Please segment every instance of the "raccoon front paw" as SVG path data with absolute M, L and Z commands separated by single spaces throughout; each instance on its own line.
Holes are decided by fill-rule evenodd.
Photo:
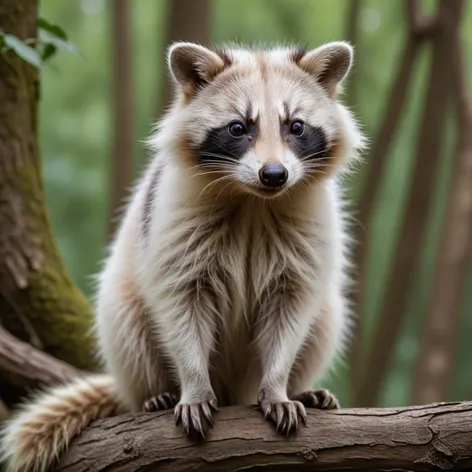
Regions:
M 307 415 L 303 404 L 299 401 L 295 400 L 275 399 L 269 396 L 264 389 L 261 389 L 258 396 L 258 401 L 262 412 L 265 418 L 272 422 L 276 426 L 276 430 L 280 433 L 288 435 L 297 431 L 299 426 L 299 416 L 306 427 Z
M 301 402 L 306 408 L 313 408 L 325 410 L 340 409 L 340 404 L 336 397 L 329 390 L 323 389 L 318 389 L 320 390 L 307 391 L 292 397 L 292 400 Z
M 188 436 L 194 439 L 205 439 L 205 434 L 209 427 L 212 427 L 213 423 L 212 413 L 218 411 L 217 399 L 213 392 L 209 392 L 202 401 L 193 403 L 183 403 L 179 402 L 175 408 L 174 413 L 176 424 L 182 423 L 183 426 Z
M 146 412 L 151 412 L 167 410 L 173 408 L 177 405 L 178 401 L 177 397 L 174 394 L 167 392 L 154 396 L 144 402 L 143 409 Z

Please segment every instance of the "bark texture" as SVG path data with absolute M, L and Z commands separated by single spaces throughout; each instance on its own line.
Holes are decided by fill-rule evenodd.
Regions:
M 206 471 L 210 472 L 263 471 L 296 471 L 309 470 L 338 471 L 344 470 L 367 471 L 391 471 L 472 470 L 472 402 L 390 409 L 342 410 L 338 412 L 309 411 L 309 427 L 302 427 L 297 436 L 289 439 L 277 434 L 254 407 L 224 407 L 216 416 L 214 429 L 210 432 L 205 444 L 192 444 L 174 424 L 173 413 L 127 415 L 95 422 L 71 443 L 70 449 L 62 458 L 55 470 L 66 472 L 119 472 L 158 471 L 165 472 Z
M 116 229 L 118 209 L 122 208 L 133 179 L 133 95 L 132 72 L 132 45 L 130 0 L 113 0 L 111 3 L 112 21 L 113 67 L 113 102 L 114 106 L 113 117 L 113 146 L 111 158 L 111 175 L 109 233 L 110 238 Z
M 14 335 L 55 356 L 81 368 L 91 368 L 95 365 L 92 353 L 92 341 L 88 335 L 92 317 L 92 311 L 87 301 L 66 272 L 51 231 L 49 218 L 44 199 L 40 159 L 37 138 L 37 103 L 39 92 L 39 72 L 12 52 L 0 55 L 0 294 L 0 308 L 1 324 Z M 36 37 L 37 0 L 0 0 L 0 29 L 24 39 Z
M 210 40 L 212 0 L 167 0 L 166 5 L 167 15 L 166 19 L 165 46 L 166 48 L 175 41 L 187 41 L 194 42 L 207 46 Z M 157 115 L 158 117 L 170 103 L 172 95 L 170 81 L 167 73 L 163 83 L 162 94 L 159 95 Z
M 365 373 L 361 387 L 356 396 L 356 405 L 363 406 L 377 405 L 381 389 L 404 316 L 406 303 L 413 280 L 414 271 L 421 249 L 429 213 L 432 188 L 445 134 L 444 131 L 452 81 L 451 71 L 454 64 L 454 56 L 451 52 L 459 40 L 459 30 L 463 1 L 440 0 L 436 20 L 436 29 L 431 41 L 432 53 L 429 75 L 425 88 L 425 101 L 422 120 L 419 132 L 414 170 L 398 241 L 394 252 L 395 258 L 387 280 L 386 294 L 383 301 L 378 323 L 373 336 L 373 343 L 366 364 Z
M 419 355 L 416 362 L 412 396 L 412 402 L 421 404 L 433 401 L 443 401 L 448 397 L 451 381 L 453 364 L 460 326 L 461 303 L 463 299 L 468 267 L 472 251 L 472 100 L 467 90 L 466 72 L 459 42 L 451 53 L 456 55 L 456 63 L 452 73 L 455 80 L 456 104 L 458 115 L 458 134 L 453 173 L 445 215 L 428 309 L 423 324 Z

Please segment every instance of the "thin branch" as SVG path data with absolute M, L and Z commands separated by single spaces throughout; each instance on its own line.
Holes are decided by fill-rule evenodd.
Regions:
M 433 37 L 433 47 L 429 78 L 425 88 L 425 102 L 421 127 L 419 133 L 414 171 L 398 241 L 394 251 L 395 259 L 387 280 L 387 288 L 366 365 L 362 382 L 355 399 L 355 404 L 361 406 L 372 406 L 377 404 L 381 388 L 403 320 L 407 298 L 413 279 L 415 263 L 420 252 L 425 232 L 436 168 L 443 141 L 448 99 L 451 86 L 451 70 L 453 61 L 451 50 L 456 42 L 463 4 L 462 0 L 440 0 L 437 17 L 445 26 L 440 33 Z
M 472 464 L 471 448 L 472 440 L 472 402 L 391 409 L 343 410 L 337 412 L 309 411 L 309 426 L 301 428 L 295 437 L 289 439 L 278 435 L 255 407 L 224 407 L 215 416 L 215 427 L 209 433 L 205 444 L 192 444 L 176 426 L 171 412 L 149 414 L 127 415 L 96 421 L 71 443 L 69 451 L 65 453 L 55 471 L 72 472 L 141 472 L 153 470 L 164 472 L 206 471 L 210 472 L 263 471 L 337 471 L 344 470 L 363 471 L 394 470 L 398 472 L 410 472 L 442 469 L 471 470 Z
M 418 29 L 423 20 L 423 15 L 421 9 L 421 0 L 406 0 L 405 5 L 406 19 L 408 24 L 409 30 L 413 32 Z
M 458 113 L 458 139 L 454 162 L 453 174 L 443 227 L 428 310 L 423 324 L 420 353 L 417 359 L 412 392 L 412 402 L 417 403 L 445 400 L 448 396 L 452 373 L 451 369 L 458 340 L 460 325 L 461 304 L 465 288 L 468 266 L 472 252 L 472 114 L 471 99 L 466 88 L 466 73 L 461 52 L 460 38 L 457 38 L 457 44 L 455 48 L 457 58 L 452 73 L 454 79 Z
M 438 25 L 437 18 L 433 17 L 427 17 L 423 14 L 422 9 L 421 0 L 405 0 L 405 7 L 407 24 L 411 35 L 417 40 L 423 40 L 427 37 L 430 36 L 436 32 Z
M 354 250 L 354 259 L 357 272 L 355 278 L 359 281 L 357 289 L 353 297 L 354 306 L 356 306 L 358 315 L 353 335 L 353 342 L 350 355 L 351 362 L 350 366 L 351 390 L 353 397 L 353 405 L 358 406 L 358 392 L 360 385 L 359 379 L 363 377 L 361 366 L 365 363 L 363 357 L 363 318 L 365 304 L 363 298 L 365 291 L 364 283 L 366 278 L 367 249 L 370 245 L 369 232 L 372 225 L 373 210 L 380 188 L 381 179 L 387 162 L 387 157 L 398 130 L 407 100 L 411 82 L 414 75 L 417 58 L 422 42 L 418 41 L 410 20 L 410 25 L 401 57 L 400 57 L 379 130 L 366 165 L 366 174 L 364 188 L 357 206 L 356 244 Z M 411 0 L 406 0 L 407 9 L 418 2 Z
M 3 384 L 9 384 L 21 387 L 35 388 L 43 384 L 50 384 L 67 381 L 80 375 L 83 372 L 75 368 L 70 365 L 51 356 L 18 339 L 13 336 L 0 326 L 0 382 Z

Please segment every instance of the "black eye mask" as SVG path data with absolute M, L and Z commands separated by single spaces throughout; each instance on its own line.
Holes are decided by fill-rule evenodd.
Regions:
M 318 161 L 328 156 L 330 150 L 328 140 L 325 133 L 321 127 L 315 127 L 305 124 L 305 128 L 303 134 L 300 136 L 289 135 L 288 140 L 288 144 L 293 153 L 301 160 L 309 162 L 312 161 Z
M 199 147 L 198 151 L 199 163 L 212 162 L 220 160 L 225 160 L 225 158 L 237 160 L 241 158 L 255 144 L 255 135 L 257 131 L 255 125 L 251 125 L 247 127 L 247 133 L 237 137 L 233 136 L 229 130 L 229 124 L 222 127 L 213 129 L 208 132 L 206 137 Z

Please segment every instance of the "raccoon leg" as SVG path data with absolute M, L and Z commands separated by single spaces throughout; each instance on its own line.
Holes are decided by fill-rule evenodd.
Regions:
M 205 432 L 212 424 L 212 415 L 217 409 L 217 399 L 212 388 L 209 375 L 210 353 L 214 344 L 214 334 L 215 330 L 214 315 L 216 309 L 213 305 L 215 299 L 203 290 L 196 295 L 193 293 L 189 294 L 186 285 L 180 294 L 178 289 L 174 293 L 159 311 L 153 315 L 160 335 L 160 344 L 177 370 L 179 382 L 180 398 L 174 410 L 176 424 L 182 424 L 188 435 L 199 439 L 205 437 Z
M 304 405 L 300 401 L 290 399 L 287 395 L 287 390 L 290 372 L 295 361 L 298 352 L 309 330 L 310 315 L 298 312 L 288 298 L 291 294 L 286 294 L 271 303 L 269 309 L 264 310 L 264 317 L 259 324 L 256 340 L 256 344 L 262 361 L 262 378 L 258 395 L 258 402 L 265 417 L 275 424 L 278 431 L 287 435 L 297 430 L 299 425 L 299 417 L 305 424 L 306 420 L 306 413 Z
M 306 408 L 329 409 L 337 409 L 341 406 L 335 395 L 325 389 L 312 389 L 315 381 L 329 366 L 335 356 L 343 337 L 344 323 L 343 299 L 334 292 L 328 305 L 322 310 L 312 326 L 292 368 L 288 386 L 288 394 L 290 399 L 300 401 Z

